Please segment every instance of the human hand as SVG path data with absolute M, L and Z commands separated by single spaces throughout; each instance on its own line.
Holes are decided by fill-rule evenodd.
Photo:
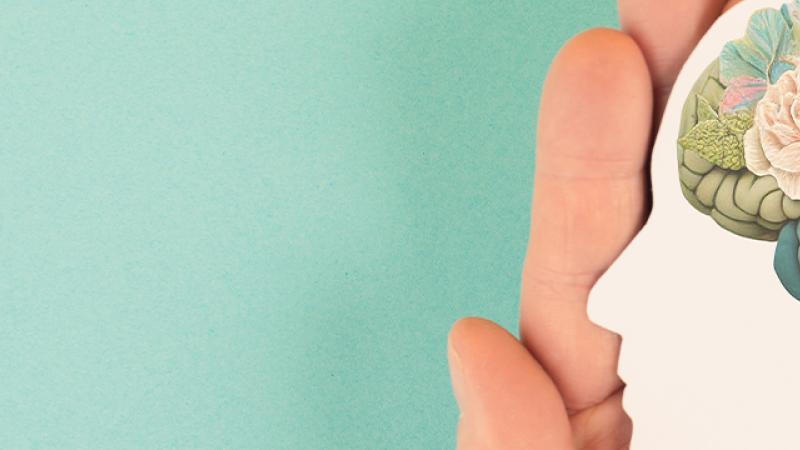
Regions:
M 597 29 L 583 33 L 568 43 L 556 57 L 544 86 L 538 126 L 537 159 L 530 244 L 523 273 L 520 328 L 521 342 L 494 323 L 479 319 L 464 319 L 455 325 L 450 334 L 448 350 L 454 391 L 461 411 L 457 443 L 460 450 L 483 449 L 570 449 L 617 450 L 629 447 L 633 424 L 622 408 L 623 381 L 617 376 L 620 336 L 591 323 L 585 310 L 590 289 L 637 233 L 649 213 L 648 157 L 654 133 L 652 123 L 659 120 L 674 82 L 685 59 L 714 20 L 740 0 L 618 0 L 623 32 Z

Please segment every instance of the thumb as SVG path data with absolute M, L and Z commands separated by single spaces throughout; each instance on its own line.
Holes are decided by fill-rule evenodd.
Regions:
M 453 389 L 461 412 L 458 435 L 458 450 L 489 449 L 564 450 L 573 448 L 568 417 L 560 395 L 549 376 L 514 336 L 496 324 L 482 319 L 464 319 L 457 323 L 450 332 L 448 352 Z

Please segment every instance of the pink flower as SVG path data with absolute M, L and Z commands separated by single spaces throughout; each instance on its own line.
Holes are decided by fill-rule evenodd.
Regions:
M 792 199 L 800 200 L 800 96 L 800 71 L 792 70 L 783 74 L 774 85 L 768 87 L 763 99 L 760 100 L 756 107 L 753 127 L 744 136 L 745 160 L 748 170 L 759 176 L 770 175 L 775 178 L 781 190 Z

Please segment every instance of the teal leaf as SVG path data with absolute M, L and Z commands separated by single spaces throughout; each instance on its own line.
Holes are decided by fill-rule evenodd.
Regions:
M 765 9 L 756 12 L 751 18 L 748 27 L 746 37 L 726 44 L 720 58 L 721 81 L 727 85 L 737 78 L 744 77 L 766 80 L 773 84 L 785 72 L 795 67 L 786 57 L 791 55 L 795 48 L 792 27 L 782 12 L 774 9 Z
M 799 24 L 800 24 L 800 0 L 795 0 L 795 1 L 782 5 L 781 11 L 785 19 L 793 28 Z
M 781 231 L 778 240 L 774 260 L 774 268 L 781 283 L 794 298 L 800 300 L 800 263 L 798 260 L 798 251 L 800 248 L 800 240 L 798 237 L 798 222 L 789 222 Z
M 800 42 L 800 0 L 794 0 L 794 2 L 784 4 L 781 11 L 788 24 L 789 23 L 793 33 L 794 42 Z

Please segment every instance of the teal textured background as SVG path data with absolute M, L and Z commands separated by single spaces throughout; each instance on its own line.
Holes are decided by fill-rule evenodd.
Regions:
M 526 246 L 538 95 L 550 59 L 567 38 L 587 27 L 616 25 L 614 1 L 291 1 L 251 2 L 5 2 L 0 17 L 0 262 L 0 441 L 4 448 L 143 448 L 426 449 L 453 448 L 457 412 L 450 394 L 445 352 L 448 327 L 460 316 L 482 315 L 515 329 L 519 273 Z

